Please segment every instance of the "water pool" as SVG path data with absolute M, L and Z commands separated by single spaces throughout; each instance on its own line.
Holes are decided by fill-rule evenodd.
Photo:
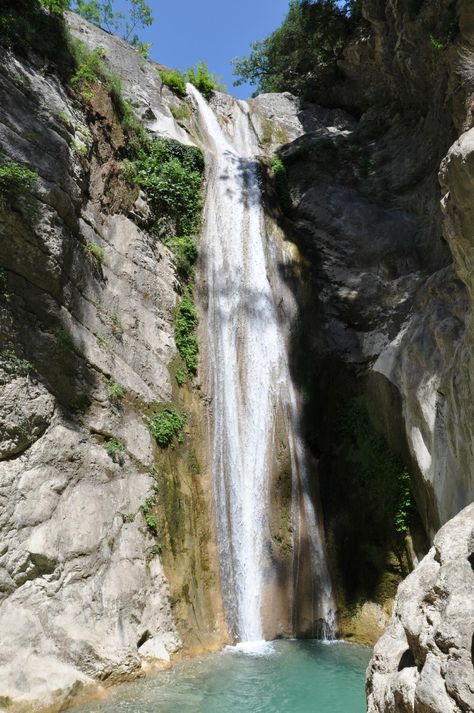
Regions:
M 220 653 L 178 663 L 170 669 L 115 689 L 107 700 L 75 708 L 76 713 L 343 713 L 365 713 L 364 677 L 371 651 L 364 647 L 342 643 L 332 644 L 302 640 L 273 642 L 258 654 L 245 653 L 236 649 L 227 649 Z

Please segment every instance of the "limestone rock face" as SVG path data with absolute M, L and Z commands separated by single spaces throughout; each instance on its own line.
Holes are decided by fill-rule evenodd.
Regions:
M 148 420 L 153 404 L 173 400 L 173 387 L 168 366 L 175 355 L 173 314 L 181 291 L 169 250 L 146 230 L 147 208 L 143 195 L 130 194 L 119 178 L 117 152 L 124 140 L 107 95 L 99 91 L 88 114 L 55 78 L 2 52 L 0 75 L 0 144 L 2 153 L 38 172 L 31 194 L 16 196 L 0 212 L 0 709 L 19 710 L 36 702 L 58 708 L 85 686 L 122 680 L 141 673 L 150 662 L 168 660 L 178 648 L 195 645 L 196 636 L 204 648 L 223 638 L 215 617 L 218 606 L 210 603 L 200 564 L 206 558 L 206 583 L 215 575 L 208 551 L 212 540 L 204 455 L 193 453 L 193 468 L 183 466 L 191 454 L 176 455 L 157 492 L 157 465 L 162 457 L 150 434 Z M 161 97 L 161 81 L 155 65 L 146 62 L 127 44 L 71 15 L 71 30 L 92 47 L 104 46 L 108 63 L 122 77 L 124 91 L 154 133 L 192 141 L 176 123 Z M 152 536 L 141 511 L 149 496 L 156 497 L 161 542 Z M 171 511 L 186 547 L 175 543 L 180 569 L 174 565 L 165 515 Z M 199 400 L 189 391 L 187 409 L 197 415 L 188 419 L 187 444 L 200 423 Z M 187 641 L 176 615 L 189 606 L 198 618 Z M 123 446 L 117 457 L 107 453 L 107 441 L 114 438 Z M 96 244 L 104 257 L 98 262 L 88 249 Z M 121 397 L 114 397 L 110 383 L 122 386 Z M 167 484 L 181 468 L 179 486 Z M 193 491 L 193 500 L 180 489 Z M 198 455 L 203 466 L 198 474 Z
M 367 672 L 368 713 L 463 713 L 474 710 L 474 682 L 472 652 L 474 624 L 474 503 L 463 510 L 439 531 L 429 552 L 416 568 L 399 587 L 391 620 L 385 633 L 377 643 Z

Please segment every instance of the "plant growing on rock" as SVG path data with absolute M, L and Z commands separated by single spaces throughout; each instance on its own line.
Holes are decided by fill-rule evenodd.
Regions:
M 196 329 L 198 322 L 198 315 L 192 298 L 192 294 L 188 291 L 183 297 L 178 308 L 175 324 L 175 341 L 178 351 L 186 366 L 189 375 L 194 375 L 197 371 L 199 349 L 196 334 Z
M 225 87 L 221 83 L 219 78 L 214 74 L 209 72 L 207 65 L 204 61 L 200 61 L 195 67 L 192 67 L 187 70 L 186 77 L 187 81 L 194 85 L 207 100 L 210 100 L 214 92 L 218 90 L 225 90 Z
M 165 85 L 179 97 L 186 97 L 186 77 L 184 73 L 177 69 L 158 69 L 158 72 L 164 85 Z
M 158 445 L 162 448 L 166 448 L 173 445 L 175 441 L 182 442 L 183 438 L 183 429 L 186 422 L 186 416 L 172 406 L 168 406 L 161 410 L 153 413 L 149 421 L 150 432 L 155 439 Z
M 24 165 L 7 158 L 2 154 L 0 154 L 0 206 L 6 204 L 15 196 L 28 192 L 34 185 L 39 175 Z
M 107 392 L 110 399 L 112 401 L 118 402 L 123 398 L 125 394 L 125 390 L 123 386 L 112 379 L 109 379 L 107 383 Z
M 106 440 L 105 449 L 110 458 L 115 462 L 122 464 L 124 451 L 124 445 L 114 437 L 112 437 Z
M 145 520 L 148 529 L 151 535 L 156 536 L 158 532 L 158 524 L 156 516 L 153 513 L 153 509 L 156 505 L 156 496 L 152 495 L 146 499 L 145 503 L 141 506 L 141 510 Z
M 85 247 L 86 253 L 91 261 L 97 266 L 101 266 L 105 260 L 105 255 L 103 250 L 98 244 L 91 241 L 86 241 Z
M 146 149 L 141 151 L 135 164 L 136 170 L 135 183 L 146 192 L 154 217 L 155 224 L 160 235 L 169 238 L 175 235 L 191 235 L 198 227 L 202 204 L 201 192 L 204 161 L 202 152 L 198 148 L 186 146 L 176 141 L 161 138 L 153 140 Z M 170 222 L 173 227 L 171 233 Z

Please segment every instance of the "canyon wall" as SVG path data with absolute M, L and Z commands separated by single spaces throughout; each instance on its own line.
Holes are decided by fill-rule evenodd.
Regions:
M 107 91 L 99 84 L 86 110 L 53 74 L 44 73 L 40 62 L 22 61 L 2 50 L 0 85 L 0 144 L 4 156 L 27 165 L 39 175 L 30 193 L 13 197 L 2 208 L 0 218 L 1 349 L 0 362 L 0 639 L 0 708 L 25 707 L 37 699 L 57 707 L 95 682 L 112 683 L 139 674 L 156 659 L 168 660 L 173 652 L 210 649 L 224 641 L 214 544 L 205 405 L 198 382 L 178 388 L 172 363 L 176 358 L 174 314 L 183 289 L 168 248 L 146 229 L 148 208 L 143 195 L 123 180 L 124 135 Z M 124 95 L 155 136 L 175 137 L 190 144 L 190 136 L 177 124 L 165 102 L 156 65 L 143 61 L 128 44 L 70 15 L 70 28 L 91 48 L 103 47 L 109 67 L 122 77 Z M 187 415 L 183 444 L 165 452 L 157 446 L 147 424 L 153 409 L 171 403 Z M 146 520 L 151 506 L 154 520 Z

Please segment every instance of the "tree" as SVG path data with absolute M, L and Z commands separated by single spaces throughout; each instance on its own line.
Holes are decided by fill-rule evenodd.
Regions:
M 334 77 L 337 70 L 337 60 L 353 26 L 354 20 L 359 12 L 359 0 L 344 2 L 336 0 L 291 0 L 287 16 L 280 27 L 264 40 L 252 43 L 249 56 L 236 58 L 233 62 L 237 86 L 247 81 L 257 87 L 257 92 L 289 91 L 301 95 L 306 95 L 322 84 L 330 82 Z
M 110 32 L 118 34 L 139 51 L 141 55 L 147 57 L 151 44 L 141 42 L 136 31 L 152 25 L 153 21 L 152 10 L 144 0 L 127 0 L 128 10 L 127 14 L 114 10 L 113 0 L 73 0 L 72 9 L 88 21 Z M 61 2 L 69 0 L 45 0 L 49 2 Z

